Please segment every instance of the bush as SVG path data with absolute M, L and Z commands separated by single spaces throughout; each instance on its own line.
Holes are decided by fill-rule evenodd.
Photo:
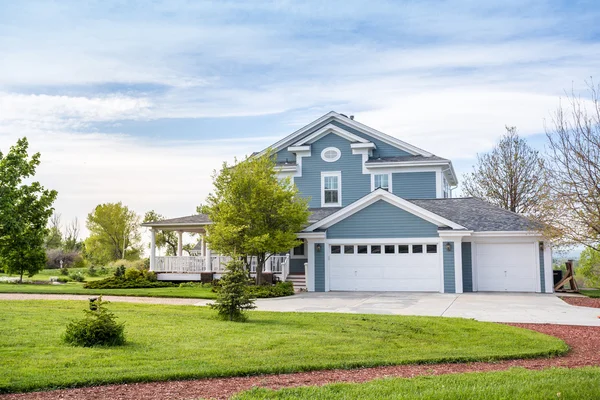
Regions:
M 86 315 L 82 320 L 76 321 L 71 321 L 67 326 L 63 339 L 67 343 L 76 346 L 88 347 L 97 346 L 115 346 L 125 344 L 124 325 L 116 322 L 114 314 L 108 311 L 105 305 L 108 302 L 103 302 L 101 296 L 97 299 L 90 299 L 90 303 L 89 310 L 84 310 Z
M 586 247 L 582 252 L 580 256 L 579 265 L 575 272 L 577 276 L 582 278 L 584 286 L 589 287 L 596 287 L 600 288 L 600 251 Z
M 68 268 L 64 268 L 60 269 L 60 274 L 66 276 L 70 275 L 69 274 L 69 272 Z
M 289 296 L 294 295 L 294 288 L 292 282 L 278 282 L 274 285 L 270 285 L 250 286 L 249 290 L 252 295 L 257 298 L 267 298 Z
M 81 257 L 75 261 L 72 265 L 73 268 L 87 268 L 91 265 L 89 261 L 86 260 L 82 257 Z
M 85 280 L 84 274 L 83 273 L 78 271 L 74 273 L 69 275 L 69 276 L 73 281 L 80 282 L 84 282 Z
M 105 266 L 111 269 L 118 267 L 123 267 L 126 269 L 131 268 L 135 268 L 141 270 L 145 269 L 149 269 L 149 260 L 148 263 L 148 268 L 145 268 L 145 261 L 143 260 L 137 260 L 133 261 L 120 259 L 109 263 Z
M 179 287 L 183 287 L 202 288 L 214 288 L 213 284 L 211 283 L 191 282 L 184 282 L 179 284 Z
M 123 277 L 125 273 L 126 270 L 124 266 L 122 265 L 116 268 L 114 273 L 114 277 Z
M 239 260 L 232 260 L 227 264 L 225 273 L 220 280 L 220 285 L 217 292 L 217 299 L 210 307 L 217 310 L 220 317 L 225 320 L 241 322 L 245 321 L 247 318 L 245 311 L 255 308 L 254 300 L 248 288 L 248 278 L 244 263 Z
M 55 280 L 58 282 L 62 283 L 66 283 L 71 281 L 71 279 L 67 277 L 59 277 Z
M 101 280 L 88 282 L 84 284 L 84 288 L 93 289 L 111 289 L 144 288 L 169 287 L 176 287 L 176 284 L 168 282 L 152 281 L 145 279 L 140 279 L 128 280 L 121 276 L 115 276 L 107 278 Z
M 134 280 L 138 279 L 143 278 L 143 273 L 139 270 L 135 268 L 127 268 L 124 274 L 124 278 L 127 280 Z
M 90 265 L 90 266 L 87 270 L 87 275 L 91 277 L 94 277 L 98 275 L 98 272 L 96 268 L 92 265 Z
M 157 280 L 157 276 L 155 272 L 151 271 L 144 271 L 143 274 L 144 279 L 145 279 L 152 282 L 156 282 Z

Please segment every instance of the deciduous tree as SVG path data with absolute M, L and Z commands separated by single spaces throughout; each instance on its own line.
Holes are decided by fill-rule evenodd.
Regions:
M 96 262 L 104 263 L 120 259 L 139 259 L 141 251 L 140 243 L 141 239 L 139 231 L 139 216 L 120 202 L 118 203 L 106 203 L 97 206 L 92 213 L 88 214 L 86 226 L 90 232 L 89 236 L 85 241 L 86 255 Z
M 57 195 L 57 191 L 45 189 L 38 181 L 24 185 L 23 181 L 34 177 L 37 167 L 40 163 L 40 154 L 36 153 L 29 158 L 28 151 L 28 142 L 26 137 L 18 140 L 16 145 L 10 148 L 9 152 L 5 155 L 0 152 L 0 264 L 7 272 L 20 274 L 20 282 L 26 272 L 30 276 L 43 269 L 46 261 L 44 245 L 48 233 L 47 226 L 48 220 L 54 211 L 52 205 Z
M 58 249 L 62 248 L 63 244 L 63 239 L 61 229 L 61 214 L 54 213 L 50 219 L 49 223 L 49 227 L 45 245 L 47 249 Z
M 201 208 L 209 217 L 212 222 L 207 228 L 208 233 L 207 240 L 212 249 L 225 255 L 238 256 L 249 265 L 249 257 L 257 257 L 257 284 L 262 283 L 262 274 L 265 262 L 271 255 L 288 251 L 302 242 L 295 235 L 307 225 L 309 213 L 307 200 L 301 197 L 289 178 L 278 179 L 275 160 L 270 150 L 265 155 L 258 157 L 251 157 L 233 166 L 224 163 L 220 172 L 213 175 L 214 191 L 208 196 L 206 205 Z
M 530 147 L 525 140 L 519 136 L 515 127 L 506 127 L 506 132 L 492 150 L 488 153 L 477 155 L 477 161 L 472 172 L 463 175 L 462 193 L 466 195 L 480 198 L 505 209 L 522 214 L 535 214 L 541 203 L 546 197 L 547 192 L 545 165 L 543 158 L 538 152 Z

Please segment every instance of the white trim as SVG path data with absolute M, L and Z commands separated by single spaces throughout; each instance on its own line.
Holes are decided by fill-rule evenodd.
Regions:
M 478 232 L 473 232 L 472 236 L 485 238 L 486 237 L 494 238 L 495 237 L 526 237 L 534 239 L 534 238 L 538 238 L 544 236 L 540 232 L 534 231 L 476 231 Z
M 297 170 L 297 165 L 283 165 L 281 166 L 276 166 L 275 169 L 277 173 L 296 172 Z
M 302 152 L 311 151 L 311 147 L 309 146 L 290 146 L 286 149 L 290 152 L 294 153 L 298 152 Z
M 295 255 L 294 252 L 295 247 L 290 250 L 290 258 L 293 259 L 307 259 L 308 255 L 307 242 L 306 240 L 303 240 L 304 254 L 305 255 Z
M 305 273 L 305 279 L 307 291 L 312 292 L 316 291 L 315 290 L 315 244 L 317 239 L 308 239 L 307 242 L 308 249 L 307 258 L 307 267 Z
M 543 253 L 545 276 L 545 293 L 554 293 L 553 271 L 552 260 L 552 247 L 549 241 L 544 241 L 544 249 Z
M 375 149 L 376 147 L 376 145 L 375 144 L 371 142 L 366 142 L 368 143 L 353 143 L 349 146 L 351 146 L 351 149 Z
M 453 241 L 454 256 L 455 272 L 455 293 L 459 294 L 463 292 L 463 286 L 462 263 L 462 243 L 460 239 Z
M 369 143 L 369 141 L 347 131 L 333 124 L 329 124 L 324 127 L 304 138 L 298 142 L 293 145 L 296 146 L 303 146 L 307 144 L 311 144 L 317 141 L 321 138 L 331 133 L 335 134 L 339 136 L 352 142 Z
M 365 208 L 379 200 L 383 200 L 402 209 L 430 222 L 439 226 L 447 226 L 452 228 L 465 230 L 466 228 L 454 222 L 442 217 L 414 204 L 407 201 L 383 189 L 378 189 L 327 217 L 305 228 L 305 231 L 312 231 L 318 228 L 327 228 L 355 213 Z
M 411 244 L 424 244 L 422 245 L 431 244 L 439 244 L 439 237 L 424 238 L 363 238 L 347 239 L 343 238 L 327 239 L 325 244 L 332 245 L 358 245 L 365 244 L 363 245 L 375 244 L 388 245 Z
M 326 233 L 324 232 L 301 232 L 296 235 L 299 238 L 310 240 L 315 239 L 326 239 Z
M 447 166 L 452 163 L 449 161 L 431 160 L 433 161 L 413 161 L 391 162 L 383 162 L 367 163 L 366 166 L 368 168 L 380 168 L 399 167 L 422 166 Z
M 342 175 L 341 171 L 322 171 L 321 174 L 321 207 L 341 207 L 342 203 Z M 325 186 L 324 188 L 325 177 L 338 177 L 338 203 L 325 203 Z
M 453 238 L 460 238 L 464 237 L 471 236 L 474 232 L 470 230 L 466 230 L 452 231 L 440 230 L 442 231 L 438 231 L 438 233 L 441 238 L 445 238 L 449 239 L 445 241 L 451 241 L 456 240 Z
M 437 170 L 435 175 L 436 177 L 436 197 L 439 198 L 443 198 L 443 185 L 442 172 L 441 170 Z
M 330 163 L 338 161 L 341 157 L 341 151 L 336 147 L 327 147 L 322 150 L 321 155 L 321 159 L 326 162 Z M 325 157 L 325 153 L 330 151 L 332 151 L 336 152 L 336 156 L 332 159 L 328 159 Z
M 381 173 L 371 173 L 371 191 L 373 191 L 376 189 L 375 186 L 375 175 L 387 175 L 388 177 L 388 186 L 387 191 L 393 193 L 392 182 L 392 173 L 390 172 L 383 172 Z

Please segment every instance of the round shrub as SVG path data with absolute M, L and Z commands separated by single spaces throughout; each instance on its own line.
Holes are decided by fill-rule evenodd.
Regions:
M 125 344 L 124 323 L 116 323 L 116 318 L 106 307 L 107 302 L 102 301 L 102 297 L 95 299 L 90 299 L 90 310 L 84 310 L 85 317 L 78 321 L 71 321 L 67 326 L 63 339 L 67 343 L 76 346 L 86 347 L 99 346 L 115 346 Z
M 126 269 L 124 276 L 126 280 L 134 280 L 142 278 L 143 276 L 142 272 L 138 269 L 133 267 L 131 268 Z
M 74 281 L 79 282 L 83 282 L 85 281 L 85 277 L 82 273 L 78 271 L 69 275 L 70 278 Z

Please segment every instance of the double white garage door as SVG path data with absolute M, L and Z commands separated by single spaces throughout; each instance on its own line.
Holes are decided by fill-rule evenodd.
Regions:
M 440 291 L 441 280 L 440 273 L 440 256 L 437 244 L 417 244 L 403 245 L 383 244 L 359 245 L 331 245 L 329 258 L 330 278 L 330 290 L 351 291 Z
M 443 284 L 442 275 L 442 259 L 439 246 L 434 244 L 423 244 L 395 245 L 382 243 L 367 245 L 330 245 L 329 250 L 329 274 L 330 290 L 345 291 L 397 291 L 440 292 Z M 475 270 L 476 287 L 478 291 L 536 292 L 539 275 L 535 272 L 539 267 L 537 263 L 537 249 L 535 243 L 477 243 L 475 247 L 473 266 Z

